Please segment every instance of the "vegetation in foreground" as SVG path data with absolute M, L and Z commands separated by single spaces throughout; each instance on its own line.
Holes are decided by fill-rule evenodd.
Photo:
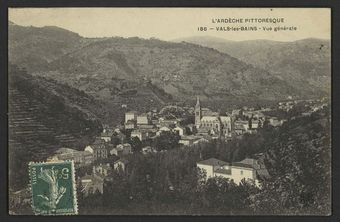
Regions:
M 234 140 L 229 143 L 219 141 L 185 149 L 174 149 L 159 153 L 147 155 L 137 154 L 130 157 L 132 165 L 129 175 L 119 172 L 114 172 L 112 181 L 105 181 L 104 194 L 96 193 L 86 197 L 79 195 L 80 214 L 219 214 L 226 215 L 255 214 L 278 215 L 282 214 L 297 215 L 329 215 L 331 207 L 330 196 L 330 119 L 329 109 L 326 108 L 308 117 L 301 117 L 287 122 L 280 128 L 266 127 L 255 135 L 247 135 L 243 140 Z M 263 152 L 271 178 L 263 182 L 260 190 L 251 183 L 245 182 L 237 185 L 227 179 L 219 178 L 211 178 L 204 182 L 205 175 L 196 168 L 196 162 L 201 159 L 215 157 L 227 161 L 236 161 Z

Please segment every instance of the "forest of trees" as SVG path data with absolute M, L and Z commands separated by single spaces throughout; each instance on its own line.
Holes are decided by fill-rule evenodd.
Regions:
M 131 156 L 129 169 L 127 173 L 116 171 L 110 176 L 114 179 L 104 183 L 104 195 L 96 193 L 86 197 L 79 195 L 80 213 L 105 214 L 221 214 L 225 215 L 242 214 L 316 214 L 326 215 L 330 214 L 330 134 L 330 121 L 329 106 L 309 117 L 301 117 L 287 122 L 280 128 L 274 128 L 266 127 L 253 135 L 247 135 L 242 139 L 235 139 L 230 142 L 218 141 L 182 149 L 171 149 L 166 152 L 144 155 L 138 153 Z M 226 179 L 220 178 L 211 178 L 205 181 L 203 172 L 200 172 L 196 166 L 197 161 L 212 157 L 231 162 L 240 160 L 260 153 L 265 154 L 265 162 L 271 177 L 265 181 L 261 181 L 262 187 L 258 188 L 251 183 L 242 182 L 239 186 Z

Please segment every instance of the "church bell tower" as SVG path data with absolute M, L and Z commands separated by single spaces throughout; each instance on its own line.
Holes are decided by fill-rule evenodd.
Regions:
M 201 115 L 201 109 L 199 97 L 197 95 L 197 101 L 195 107 L 195 124 L 196 128 L 199 128 L 200 127 Z

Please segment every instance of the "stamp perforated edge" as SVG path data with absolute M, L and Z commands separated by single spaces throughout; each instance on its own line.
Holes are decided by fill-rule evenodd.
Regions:
M 78 208 L 77 193 L 75 177 L 75 172 L 74 161 L 72 160 L 69 160 L 65 161 L 37 161 L 39 162 L 30 161 L 28 165 L 29 181 L 29 190 L 31 194 L 31 204 L 32 210 L 35 215 L 44 216 L 57 216 L 78 215 Z M 73 205 L 74 213 L 54 214 L 40 214 L 36 212 L 33 201 L 32 183 L 31 174 L 31 166 L 33 165 L 37 165 L 42 164 L 40 165 L 58 164 L 63 163 L 65 162 L 71 162 L 72 175 L 72 179 L 73 199 Z

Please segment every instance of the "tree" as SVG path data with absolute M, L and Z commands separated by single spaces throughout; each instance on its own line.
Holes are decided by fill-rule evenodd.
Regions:
M 179 147 L 179 143 L 180 137 L 177 133 L 174 133 L 169 131 L 165 131 L 160 134 L 160 136 L 155 138 L 153 145 L 155 147 L 157 151 L 166 150 L 170 150 Z
M 131 199 L 130 196 L 130 188 L 127 177 L 125 174 L 119 171 L 115 171 L 109 176 L 113 178 L 113 180 L 104 182 L 103 199 L 103 205 L 106 206 L 113 208 L 122 208 L 127 207 Z
M 121 140 L 116 136 L 114 134 L 111 138 L 111 144 L 113 144 L 115 146 L 121 143 L 123 141 L 119 141 Z
M 140 152 L 142 149 L 142 143 L 138 137 L 132 137 L 129 142 L 131 145 L 133 153 L 134 152 Z
M 320 114 L 319 118 L 305 117 L 288 122 L 279 129 L 278 136 L 273 138 L 267 153 L 266 165 L 272 178 L 262 184 L 264 188 L 254 198 L 256 211 L 261 213 L 306 214 L 321 214 L 326 215 L 330 213 L 330 141 L 328 116 Z

